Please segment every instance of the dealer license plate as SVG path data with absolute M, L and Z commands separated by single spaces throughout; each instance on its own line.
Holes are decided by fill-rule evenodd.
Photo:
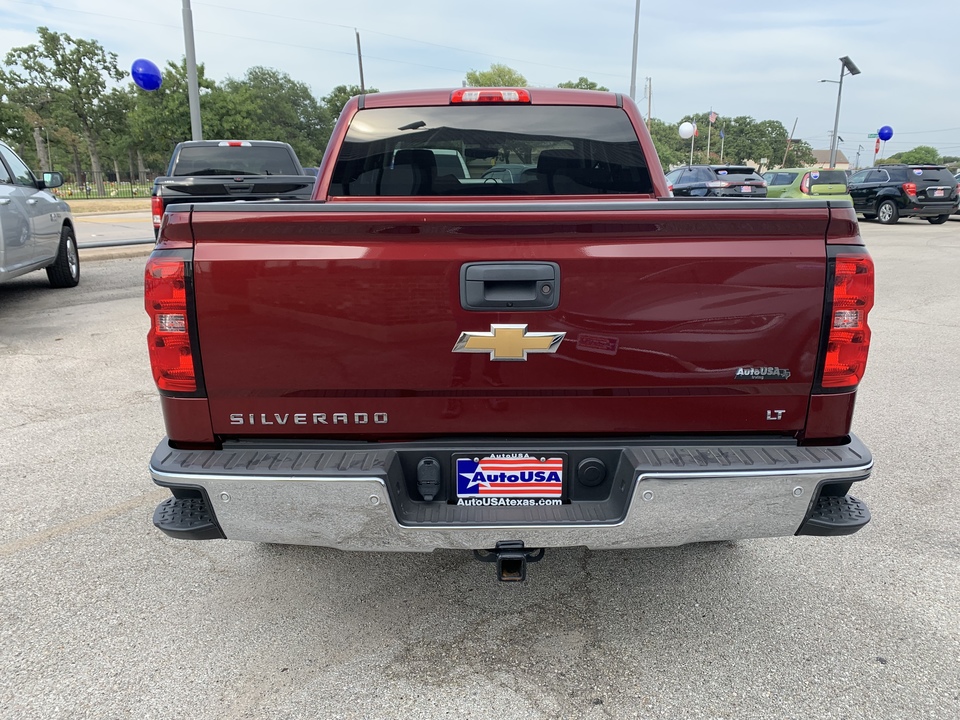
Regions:
M 459 455 L 454 458 L 457 488 L 456 496 L 460 505 L 476 504 L 481 505 L 491 504 L 502 505 L 560 504 L 563 495 L 566 458 L 563 453 L 536 454 L 520 452 L 492 453 Z
M 744 193 L 748 193 L 752 192 L 752 186 L 742 186 L 741 188 L 741 192 Z
M 943 197 L 944 195 L 944 190 L 942 189 L 938 189 L 934 191 L 934 197 Z

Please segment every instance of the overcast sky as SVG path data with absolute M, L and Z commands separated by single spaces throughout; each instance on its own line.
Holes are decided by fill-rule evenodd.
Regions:
M 687 113 L 715 111 L 722 115 L 778 120 L 816 148 L 829 148 L 839 85 L 819 80 L 839 80 L 841 56 L 850 56 L 863 73 L 844 78 L 839 133 L 842 151 L 852 160 L 862 144 L 861 164 L 872 159 L 874 141 L 866 137 L 885 124 L 895 129 L 885 155 L 924 144 L 935 146 L 945 155 L 960 155 L 960 72 L 954 42 L 931 40 L 955 35 L 960 25 L 960 1 L 905 4 L 891 0 L 807 0 L 788 3 L 717 0 L 642 0 L 638 47 L 637 100 L 646 113 L 643 78 L 652 77 L 652 116 L 674 123 Z M 630 91 L 635 0 L 483 0 L 467 3 L 456 0 L 402 2 L 383 0 L 191 0 L 197 55 L 210 78 L 241 77 L 250 66 L 274 67 L 309 85 L 318 99 L 338 84 L 359 84 L 354 27 L 361 33 L 365 84 L 383 90 L 460 86 L 467 71 L 502 62 L 521 72 L 532 86 L 551 86 L 583 75 L 625 95 Z M 0 5 L 0 52 L 37 41 L 37 25 L 100 42 L 126 70 L 141 56 L 161 65 L 184 56 L 182 0 L 49 0 L 1 0 Z

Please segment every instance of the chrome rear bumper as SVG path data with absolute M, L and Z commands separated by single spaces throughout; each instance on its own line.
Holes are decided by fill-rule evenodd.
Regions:
M 408 452 L 443 454 L 471 449 L 461 446 L 378 446 L 372 450 L 305 444 L 238 445 L 218 451 L 180 451 L 161 443 L 151 460 L 150 471 L 154 481 L 181 496 L 202 498 L 215 524 L 227 539 L 320 546 L 359 551 L 420 551 L 493 548 L 500 541 L 522 541 L 526 547 L 586 546 L 595 549 L 672 546 L 695 542 L 795 535 L 810 517 L 824 487 L 839 488 L 870 476 L 872 455 L 855 436 L 845 445 L 826 448 L 802 448 L 786 443 L 747 443 L 735 445 L 694 441 L 687 443 L 638 442 L 615 445 L 621 459 L 605 500 L 574 501 L 563 508 L 457 508 L 441 501 L 429 503 L 412 499 L 406 491 L 398 455 Z

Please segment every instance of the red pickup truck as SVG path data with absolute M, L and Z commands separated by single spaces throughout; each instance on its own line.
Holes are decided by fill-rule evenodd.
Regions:
M 849 200 L 672 199 L 656 152 L 635 104 L 620 94 L 548 89 L 462 89 L 367 95 L 352 99 L 341 115 L 321 166 L 313 202 L 177 205 L 167 208 L 145 280 L 149 351 L 168 433 L 149 462 L 152 479 L 173 494 L 156 509 L 153 522 L 167 535 L 188 539 L 225 538 L 373 551 L 471 550 L 496 565 L 500 580 L 520 580 L 546 547 L 635 548 L 758 537 L 850 534 L 869 522 L 869 510 L 848 491 L 872 472 L 872 454 L 850 431 L 856 393 L 868 356 L 874 271 Z

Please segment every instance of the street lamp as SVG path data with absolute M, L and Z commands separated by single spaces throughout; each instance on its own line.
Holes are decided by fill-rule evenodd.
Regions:
M 852 60 L 847 56 L 839 58 L 842 65 L 839 81 L 825 80 L 821 80 L 820 82 L 838 83 L 838 95 L 835 121 L 831 143 L 831 148 L 829 166 L 831 169 L 835 168 L 836 160 L 838 133 L 838 129 L 842 89 L 842 83 L 844 75 L 857 75 L 861 72 Z

